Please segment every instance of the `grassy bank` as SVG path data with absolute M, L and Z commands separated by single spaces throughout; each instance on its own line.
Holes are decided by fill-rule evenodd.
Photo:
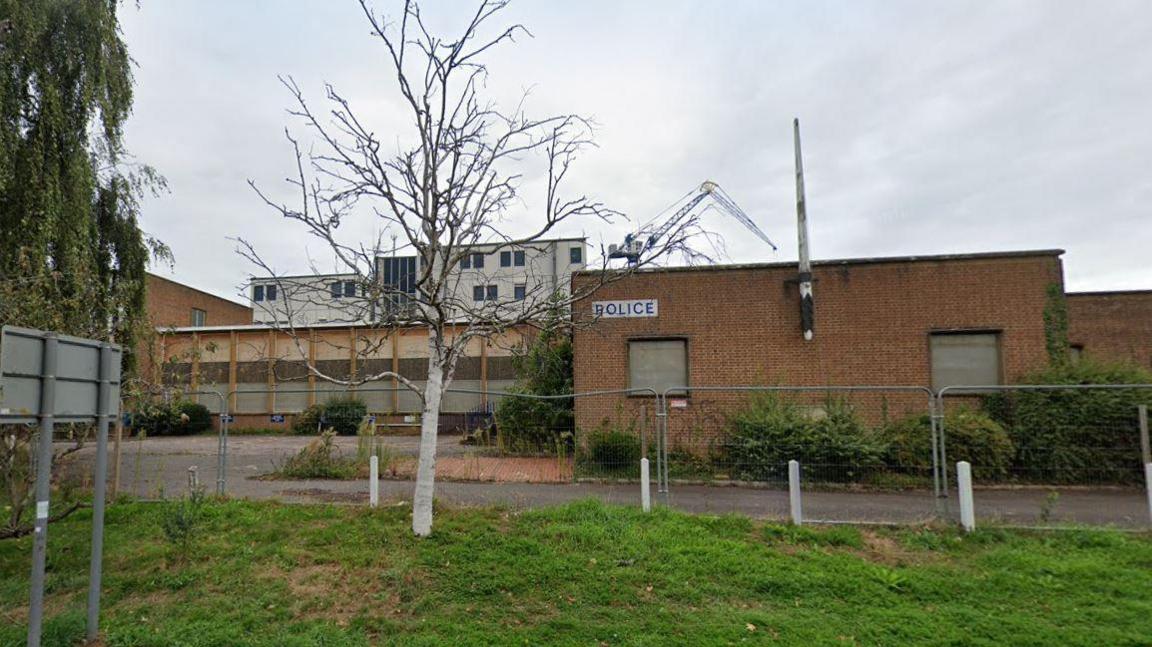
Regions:
M 1104 531 L 1034 534 L 993 530 L 962 537 L 947 529 L 865 530 L 847 527 L 812 529 L 758 524 L 739 517 L 703 517 L 663 511 L 650 514 L 588 502 L 521 514 L 492 509 L 442 511 L 434 537 L 419 542 L 408 535 L 408 507 L 364 508 L 230 502 L 205 504 L 198 532 L 184 547 L 167 539 L 162 527 L 172 508 L 159 504 L 120 503 L 109 510 L 103 622 L 107 645 L 389 645 L 560 644 L 567 645 L 888 644 L 1145 644 L 1152 632 L 1152 538 Z M 68 645 L 83 632 L 89 517 L 79 513 L 50 529 L 47 644 Z M 0 645 L 23 644 L 31 538 L 0 543 Z

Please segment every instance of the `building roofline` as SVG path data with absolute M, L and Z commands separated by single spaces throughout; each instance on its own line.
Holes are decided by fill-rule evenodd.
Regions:
M 245 309 L 252 310 L 251 306 L 240 302 L 230 298 L 221 296 L 217 294 L 200 289 L 178 281 L 149 272 L 146 272 L 147 276 L 164 281 L 195 292 L 224 301 Z
M 249 277 L 248 286 L 255 282 L 265 282 L 291 280 L 310 279 L 354 278 L 359 278 L 359 275 L 355 273 L 329 273 L 327 274 L 284 275 L 282 276 L 262 276 L 264 277 L 253 276 Z
M 1152 296 L 1152 289 L 1133 289 L 1131 290 L 1116 290 L 1094 291 L 1081 291 L 1067 292 L 1066 297 L 1089 296 Z
M 1023 250 L 951 254 L 880 257 L 867 257 L 819 260 L 812 261 L 813 266 L 828 267 L 856 265 L 979 260 L 985 259 L 1037 257 L 1057 257 L 1065 253 L 1063 249 L 1041 249 L 1037 250 Z M 788 262 L 725 264 L 699 266 L 643 268 L 638 273 L 746 270 L 751 269 L 772 269 L 796 267 L 798 262 Z M 585 269 L 573 273 L 581 275 L 594 275 L 603 271 L 599 269 Z

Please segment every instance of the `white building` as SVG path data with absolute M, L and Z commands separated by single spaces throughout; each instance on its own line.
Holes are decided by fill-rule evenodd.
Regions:
M 249 287 L 254 323 L 290 323 L 294 326 L 335 323 L 366 324 L 377 320 L 391 309 L 404 306 L 408 300 L 403 293 L 415 295 L 419 259 L 414 256 L 379 256 L 376 260 L 376 279 L 390 289 L 383 303 L 364 297 L 368 290 L 354 274 L 311 275 L 252 279 Z M 473 246 L 448 280 L 446 301 L 459 304 L 459 310 L 486 308 L 493 306 L 513 308 L 522 300 L 538 302 L 559 290 L 567 290 L 571 273 L 586 268 L 587 246 L 584 237 L 541 240 L 515 247 L 495 242 Z

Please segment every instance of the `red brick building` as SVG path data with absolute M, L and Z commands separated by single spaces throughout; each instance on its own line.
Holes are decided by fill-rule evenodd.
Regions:
M 147 315 L 155 327 L 160 328 L 191 326 L 212 326 L 246 324 L 252 323 L 252 309 L 244 305 L 153 274 L 148 274 L 146 303 Z
M 1071 292 L 1067 295 L 1069 318 L 1069 339 L 1075 353 L 1107 360 L 1131 361 L 1143 367 L 1152 369 L 1152 291 Z
M 595 326 L 574 334 L 575 391 L 678 385 L 913 385 L 937 387 L 954 383 L 1004 383 L 1047 362 L 1044 310 L 1051 292 L 1063 294 L 1062 250 L 1037 251 L 824 261 L 814 263 L 816 318 L 815 339 L 805 342 L 801 332 L 795 263 L 655 269 L 643 271 L 605 287 L 579 306 L 574 316 L 587 320 L 598 307 L 602 317 Z M 577 427 L 588 429 L 624 410 L 630 416 L 637 400 L 617 397 L 577 400 Z M 925 397 L 893 394 L 881 406 L 913 412 L 923 411 Z M 677 404 L 690 411 L 719 396 L 697 391 Z M 595 280 L 595 274 L 574 274 L 574 284 Z

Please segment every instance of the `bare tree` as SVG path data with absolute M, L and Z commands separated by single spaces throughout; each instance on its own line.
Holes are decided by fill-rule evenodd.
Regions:
M 505 0 L 483 0 L 458 36 L 446 39 L 430 32 L 416 1 L 406 1 L 399 17 L 391 23 L 361 0 L 359 4 L 375 38 L 381 44 L 412 127 L 410 145 L 399 145 L 392 154 L 337 90 L 326 85 L 327 110 L 316 112 L 292 77 L 280 79 L 295 101 L 289 113 L 302 121 L 314 143 L 306 154 L 297 137 L 285 130 L 295 156 L 295 176 L 287 180 L 299 198 L 290 205 L 279 202 L 250 182 L 264 202 L 285 218 L 299 222 L 328 248 L 343 280 L 353 283 L 357 299 L 345 301 L 339 319 L 363 322 L 378 330 L 417 327 L 427 330 L 427 377 L 422 386 L 390 370 L 346 379 L 324 373 L 311 361 L 307 370 L 317 378 L 348 386 L 391 378 L 415 392 L 422 400 L 421 435 L 412 527 L 417 536 L 431 533 L 438 422 L 443 395 L 469 342 L 545 321 L 547 313 L 588 297 L 601 286 L 672 253 L 691 253 L 688 240 L 701 233 L 695 215 L 681 214 L 638 233 L 640 256 L 626 268 L 609 269 L 605 253 L 595 280 L 573 292 L 568 286 L 532 285 L 521 300 L 473 300 L 460 292 L 460 262 L 483 243 L 487 254 L 530 248 L 562 224 L 578 221 L 607 223 L 622 215 L 585 196 L 566 196 L 561 189 L 578 154 L 593 143 L 590 121 L 571 113 L 537 119 L 526 116 L 523 102 L 506 112 L 481 96 L 487 69 L 480 58 L 494 47 L 529 33 L 521 24 L 491 31 L 494 16 L 508 5 Z M 263 270 L 284 295 L 273 325 L 293 339 L 300 358 L 308 362 L 301 305 L 324 294 L 311 280 L 280 276 L 249 242 L 240 239 L 239 252 Z M 534 159 L 542 165 L 542 207 L 532 217 L 533 229 L 525 235 L 511 235 L 504 229 L 505 217 L 520 205 L 523 166 Z M 390 280 L 377 270 L 378 260 L 399 249 L 415 256 L 415 273 Z M 372 241 L 349 240 L 344 223 L 353 218 L 374 218 L 377 230 L 399 237 L 389 248 L 382 234 Z M 369 346 L 356 351 L 370 356 L 374 349 Z

